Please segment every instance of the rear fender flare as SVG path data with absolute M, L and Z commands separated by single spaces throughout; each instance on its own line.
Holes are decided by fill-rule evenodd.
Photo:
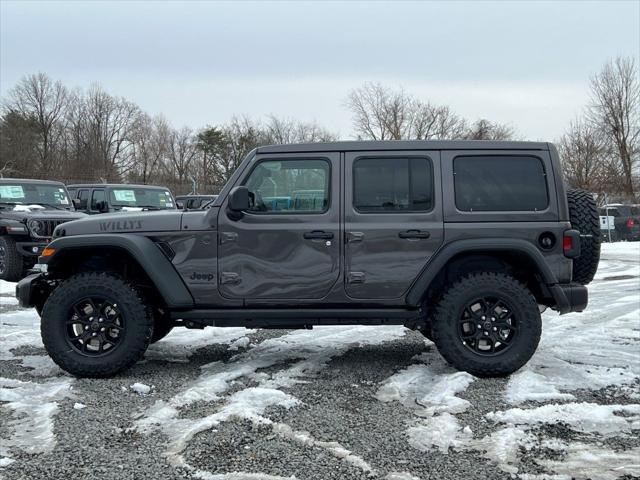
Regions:
M 528 241 L 516 239 L 492 238 L 485 238 L 481 239 L 471 239 L 459 240 L 448 244 L 438 251 L 423 269 L 411 286 L 406 296 L 406 304 L 419 306 L 424 295 L 437 275 L 445 268 L 449 261 L 457 255 L 462 253 L 517 252 L 525 255 L 534 262 L 546 286 L 551 286 L 558 283 L 553 271 L 550 269 L 540 251 Z M 550 289 L 558 305 L 565 304 L 567 300 L 562 293 L 557 293 L 556 289 Z

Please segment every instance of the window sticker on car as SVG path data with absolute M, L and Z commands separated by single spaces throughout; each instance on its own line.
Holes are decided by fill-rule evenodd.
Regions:
M 0 185 L 0 198 L 14 198 L 12 199 L 20 198 L 25 198 L 25 194 L 22 186 L 16 185 L 18 186 L 10 185 Z
M 64 205 L 68 205 L 69 203 L 66 195 L 65 194 L 63 189 L 59 189 L 61 190 L 58 192 L 54 192 L 54 197 L 59 204 Z
M 116 201 L 132 202 L 136 202 L 136 198 L 135 193 L 133 190 L 114 190 L 114 194 Z

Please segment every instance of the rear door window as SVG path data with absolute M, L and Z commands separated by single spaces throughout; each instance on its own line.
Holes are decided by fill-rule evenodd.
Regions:
M 412 212 L 423 212 L 430 211 L 432 207 L 433 186 L 431 161 L 426 158 L 363 158 L 355 160 L 353 168 L 354 186 L 354 209 L 361 213 Z
M 509 211 L 538 211 L 545 210 L 549 204 L 546 174 L 542 161 L 538 157 L 521 155 L 472 155 L 455 157 L 453 162 L 454 174 L 455 204 L 458 210 L 470 212 Z

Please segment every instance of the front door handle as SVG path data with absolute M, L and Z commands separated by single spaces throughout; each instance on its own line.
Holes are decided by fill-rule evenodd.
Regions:
M 430 236 L 430 232 L 426 231 L 418 230 L 406 230 L 408 231 L 400 232 L 398 234 L 399 238 L 404 239 L 428 239 Z
M 332 232 L 318 231 L 313 231 L 309 232 L 305 232 L 303 235 L 304 240 L 305 239 L 309 239 L 313 240 L 316 239 L 320 239 L 329 240 L 334 238 L 334 234 Z

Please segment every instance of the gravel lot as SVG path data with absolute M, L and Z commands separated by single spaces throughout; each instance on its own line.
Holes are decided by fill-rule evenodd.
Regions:
M 148 351 L 146 358 L 125 374 L 109 380 L 74 379 L 57 368 L 46 355 L 39 337 L 39 322 L 35 311 L 19 309 L 12 295 L 13 284 L 0 282 L 0 479 L 148 479 L 196 478 L 221 480 L 326 479 L 499 479 L 640 478 L 640 243 L 621 243 L 603 246 L 603 259 L 596 281 L 590 286 L 591 304 L 586 313 L 561 316 L 546 312 L 543 338 L 537 354 L 524 369 L 507 379 L 478 379 L 448 368 L 430 341 L 401 327 L 328 327 L 305 331 L 254 331 L 237 328 L 175 331 Z

